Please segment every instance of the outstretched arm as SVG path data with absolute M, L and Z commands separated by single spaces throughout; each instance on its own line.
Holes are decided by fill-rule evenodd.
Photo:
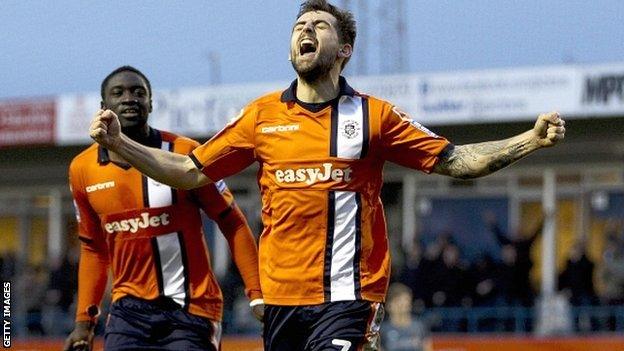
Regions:
M 122 133 L 118 117 L 111 110 L 98 110 L 90 126 L 90 137 L 106 148 L 118 154 L 134 167 L 151 178 L 165 184 L 182 189 L 192 189 L 209 183 L 212 181 L 198 169 L 190 157 L 158 149 L 145 146 L 130 139 Z
M 539 148 L 552 146 L 564 138 L 565 130 L 565 123 L 556 111 L 540 115 L 532 129 L 510 138 L 502 140 L 456 146 L 441 156 L 433 171 L 436 173 L 462 179 L 468 179 L 480 177 L 493 173 L 505 167 L 526 156 Z

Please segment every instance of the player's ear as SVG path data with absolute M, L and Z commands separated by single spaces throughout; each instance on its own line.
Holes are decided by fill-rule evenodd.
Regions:
M 152 107 L 152 100 L 150 97 L 149 104 L 148 112 L 151 113 L 153 108 Z
M 340 49 L 338 53 L 338 57 L 344 58 L 348 58 L 352 55 L 353 51 L 353 47 L 349 44 L 343 44 Z

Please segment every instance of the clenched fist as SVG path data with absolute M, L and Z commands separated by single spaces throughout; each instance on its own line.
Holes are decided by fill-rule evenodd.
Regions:
M 91 123 L 89 131 L 90 137 L 105 148 L 114 150 L 115 146 L 119 143 L 121 136 L 121 126 L 117 115 L 110 110 L 105 110 L 99 109 L 95 115 Z
M 82 322 L 77 322 L 75 328 L 67 338 L 65 341 L 63 348 L 63 351 L 89 351 L 93 349 L 94 330 L 95 324 L 87 321 L 80 321 Z
M 533 128 L 533 132 L 539 146 L 544 147 L 549 147 L 554 145 L 565 137 L 565 122 L 561 117 L 558 112 L 549 112 L 551 113 L 540 114 Z

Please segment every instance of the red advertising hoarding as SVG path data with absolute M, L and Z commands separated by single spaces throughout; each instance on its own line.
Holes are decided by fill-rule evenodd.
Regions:
M 53 144 L 55 132 L 55 99 L 24 99 L 20 100 L 0 101 L 0 147 L 30 145 Z

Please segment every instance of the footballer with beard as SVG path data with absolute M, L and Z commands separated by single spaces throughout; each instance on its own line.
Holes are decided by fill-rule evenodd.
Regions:
M 481 177 L 499 170 L 541 148 L 556 145 L 565 135 L 564 121 L 556 111 L 539 115 L 532 129 L 507 139 L 457 146 L 427 129 L 389 102 L 358 92 L 349 85 L 341 73 L 352 55 L 356 32 L 353 15 L 322 0 L 308 0 L 302 4 L 292 30 L 289 57 L 297 77 L 287 89 L 267 94 L 248 104 L 237 117 L 211 139 L 186 156 L 148 148 L 122 134 L 115 111 L 100 110 L 95 115 L 90 128 L 90 136 L 102 145 L 113 150 L 150 177 L 178 188 L 194 188 L 236 174 L 255 162 L 259 163 L 258 180 L 263 205 L 261 213 L 264 227 L 259 246 L 260 281 L 265 304 L 264 327 L 264 350 L 373 350 L 379 348 L 379 331 L 390 274 L 390 256 L 385 219 L 380 198 L 383 164 L 388 161 L 427 173 L 431 172 L 463 179 Z

